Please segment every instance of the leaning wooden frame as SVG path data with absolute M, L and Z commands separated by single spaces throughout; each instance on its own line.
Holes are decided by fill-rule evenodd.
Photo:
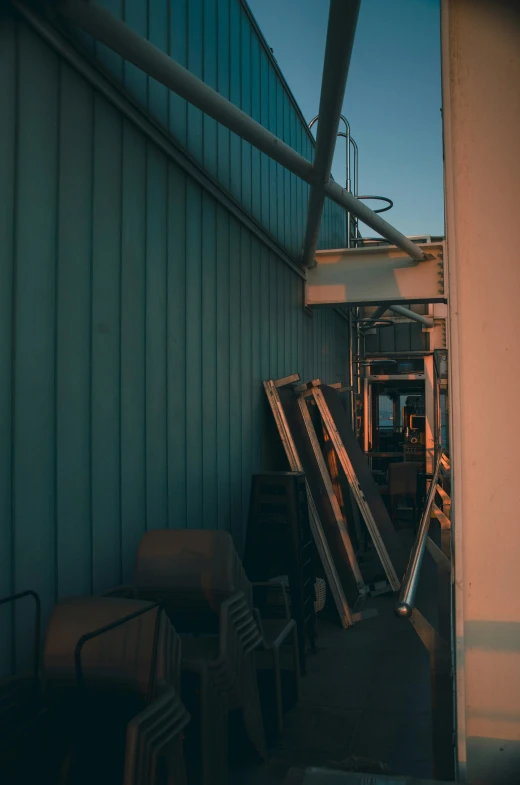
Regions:
M 353 625 L 355 620 L 347 601 L 324 531 L 307 480 L 306 483 L 310 522 L 313 536 L 338 613 L 343 628 L 347 628 Z M 301 381 L 299 375 L 295 374 L 277 381 L 271 380 L 264 381 L 264 387 L 287 458 L 291 471 L 303 472 L 304 470 L 293 439 L 278 392 L 278 388 Z
M 384 542 L 369 505 L 361 488 L 351 461 L 322 392 L 320 388 L 321 380 L 315 380 L 306 386 L 308 396 L 312 396 L 318 408 L 323 423 L 331 440 L 344 473 L 352 490 L 355 499 L 369 532 L 375 548 L 392 590 L 397 591 L 400 587 L 400 580 Z

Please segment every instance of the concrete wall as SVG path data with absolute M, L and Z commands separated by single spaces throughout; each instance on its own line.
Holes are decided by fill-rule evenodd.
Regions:
M 520 10 L 518 3 L 495 0 L 446 0 L 443 4 L 442 37 L 444 141 L 445 153 L 447 237 L 449 261 L 450 312 L 451 456 L 454 475 L 455 577 L 458 750 L 460 779 L 474 785 L 512 785 L 520 782 L 520 541 L 518 479 L 520 356 L 519 346 L 520 324 L 520 261 L 516 236 L 520 206 Z
M 333 311 L 308 316 L 303 309 L 303 280 L 275 252 L 160 149 L 24 24 L 4 13 L 0 21 L 0 596 L 33 587 L 41 596 L 45 618 L 57 598 L 100 590 L 130 578 L 137 544 L 144 530 L 163 526 L 230 529 L 240 549 L 244 538 L 251 472 L 273 466 L 267 434 L 272 418 L 264 398 L 262 380 L 298 372 L 305 378 L 347 379 L 347 323 Z M 14 615 L 5 608 L 0 612 L 0 673 L 28 665 L 33 629 L 29 602 Z

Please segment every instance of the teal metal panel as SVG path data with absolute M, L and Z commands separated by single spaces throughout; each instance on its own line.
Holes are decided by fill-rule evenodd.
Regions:
M 126 121 L 123 126 L 122 155 L 122 213 L 121 322 L 121 517 L 124 524 L 122 528 L 122 581 L 127 582 L 132 578 L 136 548 L 140 539 L 146 528 L 147 515 L 146 408 L 146 354 L 147 350 L 146 317 L 147 272 L 145 265 L 147 246 L 147 218 L 146 203 L 143 197 L 147 188 L 147 145 L 145 139 Z
M 251 235 L 245 228 L 241 228 L 240 237 L 240 259 L 241 263 L 240 284 L 240 376 L 237 381 L 240 392 L 241 426 L 241 453 L 242 491 L 241 524 L 235 536 L 238 547 L 242 549 L 248 510 L 250 481 L 252 461 L 252 378 L 253 374 L 252 361 L 252 322 L 251 318 L 252 306 L 251 273 L 252 258 L 251 245 Z
M 92 504 L 93 590 L 97 591 L 120 580 L 121 528 L 120 488 L 120 324 L 121 242 L 122 172 L 121 161 L 122 139 L 122 119 L 112 107 L 96 96 L 94 106 L 94 140 L 92 240 L 92 355 L 91 398 Z
M 183 66 L 187 68 L 187 38 L 186 34 L 187 24 L 187 0 L 176 0 L 169 4 L 169 40 L 170 56 Z M 187 102 L 174 93 L 170 93 L 169 118 L 169 130 L 182 146 L 186 148 L 187 138 Z M 128 7 L 125 20 L 132 28 L 136 29 L 129 19 Z M 129 7 L 141 7 L 139 2 L 127 3 Z M 140 102 L 145 105 L 144 100 Z
M 217 312 L 218 302 L 216 295 L 218 272 L 217 207 L 213 199 L 203 193 L 202 202 L 202 282 L 201 289 L 202 311 L 202 340 L 201 359 L 202 377 L 201 381 L 202 403 L 202 472 L 201 481 L 203 500 L 203 509 L 202 524 L 204 528 L 218 529 L 218 474 L 217 451 L 217 400 L 215 382 L 218 374 L 217 351 Z
M 240 14 L 240 51 L 241 73 L 240 98 L 240 106 L 247 115 L 251 116 L 252 110 L 251 58 L 251 31 L 249 20 L 241 9 Z M 250 144 L 241 139 L 241 155 L 242 167 L 241 200 L 243 205 L 250 214 L 252 210 L 252 193 L 254 185 L 252 181 L 252 148 Z
M 188 7 L 187 34 L 187 68 L 200 79 L 204 79 L 203 64 L 203 0 L 189 0 Z M 197 160 L 202 162 L 204 157 L 203 123 L 203 113 L 191 104 L 188 104 L 187 113 L 187 139 L 186 146 L 189 153 Z
M 237 106 L 241 103 L 241 11 L 239 0 L 229 0 L 229 47 L 230 89 L 229 100 Z M 237 200 L 241 202 L 242 180 L 242 163 L 241 140 L 235 133 L 230 133 L 230 191 Z
M 262 454 L 261 449 L 261 439 L 254 437 L 255 423 L 262 422 L 264 395 L 262 384 L 263 379 L 261 366 L 262 360 L 261 344 L 262 336 L 262 314 L 260 294 L 262 286 L 262 251 L 261 244 L 256 237 L 251 237 L 251 307 L 250 311 L 251 331 L 251 372 L 250 379 L 252 416 L 251 414 L 252 449 L 251 466 L 261 467 Z
M 91 134 L 84 129 L 92 129 L 94 114 L 94 101 L 91 91 L 72 69 L 62 63 L 59 86 L 60 96 L 59 137 L 60 143 L 56 291 L 56 413 L 56 529 L 57 595 L 82 594 L 91 590 L 91 545 L 90 532 L 91 510 L 90 414 L 91 399 L 90 390 L 91 367 L 90 358 L 91 334 L 91 243 L 93 154 Z
M 186 481 L 187 507 L 187 528 L 200 528 L 203 512 L 200 481 L 203 466 L 202 459 L 202 437 L 200 426 L 202 407 L 202 389 L 203 379 L 201 358 L 202 354 L 202 322 L 203 318 L 201 293 L 202 279 L 202 239 L 201 235 L 202 213 L 202 191 L 196 184 L 188 179 L 186 191 L 186 286 L 185 290 L 186 304 Z
M 268 228 L 275 237 L 280 237 L 279 230 L 279 209 L 278 200 L 279 196 L 278 185 L 278 175 L 279 165 L 269 158 L 270 185 L 269 196 L 269 223 Z M 277 104 L 276 95 L 277 85 L 276 74 L 271 64 L 269 64 L 268 71 L 268 127 L 271 132 L 276 135 L 278 126 L 277 121 Z
M 218 0 L 204 0 L 203 11 L 203 67 L 204 81 L 213 89 L 218 90 L 218 40 L 216 35 L 217 23 L 217 8 Z M 203 161 L 205 169 L 216 179 L 218 175 L 217 148 L 217 122 L 210 117 L 204 114 L 203 119 Z
M 16 179 L 14 329 L 15 353 L 14 359 L 13 468 L 14 556 L 14 591 L 32 588 L 40 593 L 43 609 L 47 613 L 55 598 L 56 556 L 55 432 L 56 420 L 55 396 L 56 392 L 56 298 L 55 285 L 58 178 L 57 156 L 58 150 L 59 64 L 57 59 L 41 41 L 22 26 L 18 31 L 18 122 L 16 142 Z M 25 607 L 24 613 L 17 613 L 16 634 L 17 659 L 26 666 L 33 634 L 32 618 Z
M 169 28 L 168 24 L 170 0 L 154 0 L 152 8 L 150 3 L 143 3 L 143 6 L 148 7 L 148 37 L 151 43 L 163 51 L 169 54 Z M 148 106 L 151 113 L 160 123 L 164 128 L 168 129 L 169 119 L 168 103 L 170 91 L 163 85 L 153 79 L 149 79 L 148 92 Z
M 131 578 L 137 543 L 147 527 L 217 527 L 231 531 L 239 548 L 243 544 L 252 472 L 273 466 L 265 435 L 274 432 L 261 381 L 297 372 L 303 377 L 336 380 L 348 354 L 338 315 L 324 310 L 309 317 L 303 312 L 303 282 L 275 254 L 173 163 L 27 28 L 8 23 L 1 28 L 0 89 L 0 435 L 0 592 L 36 588 L 43 600 L 45 620 L 56 598 L 103 589 Z M 26 607 L 0 614 L 0 673 L 28 665 L 32 642 L 32 617 Z M 256 111 L 263 111 L 262 51 Z M 269 206 L 260 178 L 261 206 Z M 303 223 L 306 207 L 300 203 L 297 213 Z M 284 130 L 293 134 L 292 119 Z
M 240 297 L 241 291 L 242 266 L 241 261 L 241 227 L 234 219 L 230 218 L 229 252 L 230 266 L 229 294 L 230 340 L 229 375 L 230 379 L 229 401 L 230 409 L 230 509 L 229 530 L 235 538 L 241 537 L 242 519 L 242 463 L 241 448 L 242 434 L 240 381 L 241 377 L 241 338 L 240 334 L 242 305 Z
M 168 526 L 172 528 L 183 528 L 188 526 L 187 507 L 187 473 L 186 460 L 187 440 L 193 436 L 187 432 L 186 404 L 187 394 L 187 301 L 186 296 L 187 274 L 187 226 L 188 222 L 187 203 L 187 178 L 179 168 L 170 163 L 168 167 L 168 259 L 167 282 L 168 301 L 167 316 L 167 375 L 168 405 L 166 430 L 168 434 L 168 505 L 169 511 Z
M 261 153 L 260 157 L 261 175 L 261 224 L 265 227 L 270 228 L 270 179 L 271 163 L 269 159 L 265 154 Z M 265 52 L 261 49 L 260 54 L 260 121 L 264 127 L 269 127 L 269 62 Z
M 251 38 L 251 115 L 257 122 L 261 122 L 261 74 L 260 45 L 256 36 L 252 35 Z M 251 212 L 258 222 L 262 223 L 261 191 L 262 187 L 261 160 L 261 152 L 252 146 L 251 151 L 252 187 L 252 201 Z
M 143 106 L 147 107 L 148 103 L 148 85 L 149 79 L 145 73 L 131 63 L 125 61 L 123 79 L 126 90 Z M 148 4 L 143 2 L 129 2 L 125 4 L 123 19 L 135 32 L 144 37 L 147 37 L 148 31 Z M 116 64 L 115 71 L 116 75 L 120 72 Z M 99 50 L 99 43 L 96 46 L 96 54 Z M 183 29 L 183 36 L 185 40 L 185 26 Z M 105 64 L 109 65 L 109 62 L 105 60 Z
M 216 347 L 217 368 L 214 383 L 214 392 L 216 399 L 217 417 L 218 511 L 218 529 L 228 529 L 231 518 L 231 508 L 229 491 L 231 474 L 230 452 L 231 434 L 231 418 L 232 414 L 230 405 L 231 385 L 230 371 L 231 367 L 231 332 L 230 309 L 223 306 L 231 297 L 231 283 L 230 220 L 229 214 L 219 206 L 217 210 L 217 225 L 216 246 L 218 250 L 218 272 L 215 292 L 217 300 Z
M 168 169 L 166 159 L 149 143 L 147 149 L 146 226 L 146 321 L 145 329 L 146 343 L 146 529 L 164 528 L 168 522 L 167 481 L 167 391 L 167 335 L 166 324 L 167 302 L 167 267 Z
M 230 21 L 229 0 L 218 0 L 217 7 L 217 39 L 218 43 L 217 58 L 217 91 L 226 98 L 230 99 Z M 230 131 L 219 124 L 217 128 L 218 140 L 218 163 L 217 178 L 225 190 L 230 191 Z
M 123 59 L 112 50 L 96 40 L 93 45 L 94 54 L 96 58 L 104 68 L 111 72 L 119 79 L 123 80 Z M 119 18 L 123 18 L 123 14 L 124 0 L 104 0 L 103 5 L 110 13 Z M 143 14 L 146 15 L 147 3 L 142 3 Z M 147 32 L 146 24 L 142 28 L 142 34 L 146 36 Z
M 16 179 L 15 160 L 17 129 L 16 56 L 15 29 L 12 24 L 1 24 L 0 29 L 0 248 L 0 500 L 0 597 L 12 593 L 14 582 L 13 538 L 12 459 L 13 442 L 12 423 L 14 402 L 12 393 L 13 333 L 14 304 L 13 299 L 14 269 L 15 185 Z M 0 640 L 0 673 L 8 673 L 13 665 L 11 628 L 13 617 L 12 607 L 2 606 L 0 610 Z

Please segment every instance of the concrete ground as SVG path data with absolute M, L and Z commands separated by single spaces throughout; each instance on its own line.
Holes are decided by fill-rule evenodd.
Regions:
M 284 732 L 269 749 L 266 762 L 231 765 L 230 785 L 272 785 L 283 782 L 289 767 L 321 766 L 338 769 L 350 765 L 352 756 L 386 763 L 388 773 L 432 778 L 432 758 L 429 657 L 420 640 L 408 621 L 395 618 L 393 611 L 396 600 L 395 595 L 384 595 L 366 600 L 365 607 L 377 609 L 378 615 L 358 622 L 353 628 L 344 631 L 332 620 L 320 620 L 316 654 L 309 655 L 301 703 L 286 715 Z M 426 554 L 416 604 L 432 623 L 436 599 L 436 569 Z M 409 547 L 412 535 L 405 530 L 400 534 Z M 369 768 L 361 763 L 360 771 Z

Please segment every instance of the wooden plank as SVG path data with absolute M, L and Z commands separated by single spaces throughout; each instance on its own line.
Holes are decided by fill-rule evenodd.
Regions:
M 336 606 L 341 623 L 345 629 L 353 625 L 353 618 L 342 587 L 316 508 L 314 501 L 307 481 L 307 491 L 311 526 L 313 535 Z M 287 422 L 278 391 L 273 380 L 264 381 L 264 387 L 286 454 L 291 471 L 304 471 L 290 431 Z
M 274 382 L 276 388 L 281 388 L 299 381 L 300 379 L 299 374 L 292 374 L 292 375 L 285 377 Z
M 324 424 L 330 436 L 343 470 L 348 480 L 392 589 L 396 591 L 400 585 L 399 575 L 403 575 L 406 569 L 406 558 L 366 461 L 348 421 L 347 413 L 335 390 L 323 386 L 312 390 Z
M 341 492 L 339 485 L 334 488 L 323 455 L 307 404 L 303 396 L 298 396 L 298 404 L 308 435 L 325 491 L 331 506 L 341 540 L 360 593 L 364 593 L 364 582 L 349 535 L 336 491 Z

